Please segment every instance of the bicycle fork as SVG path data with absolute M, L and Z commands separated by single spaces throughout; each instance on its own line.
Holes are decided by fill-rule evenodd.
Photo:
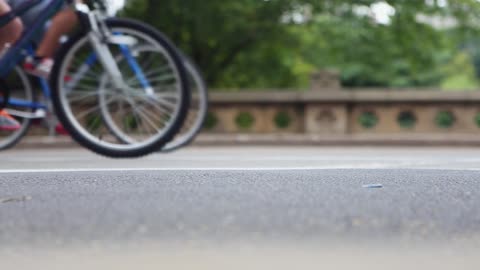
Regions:
M 136 61 L 129 51 L 129 46 L 135 45 L 136 41 L 135 38 L 119 34 L 112 34 L 106 26 L 104 20 L 106 18 L 100 18 L 100 15 L 93 12 L 84 4 L 77 4 L 76 6 L 79 17 L 82 24 L 89 29 L 88 36 L 90 42 L 96 54 L 96 59 L 89 59 L 92 60 L 98 60 L 110 77 L 116 89 L 126 89 L 127 85 L 114 57 L 109 49 L 108 44 L 115 44 L 120 47 L 121 51 L 141 83 L 147 95 L 151 96 L 154 95 L 153 89 Z M 75 83 L 77 78 L 73 78 Z
M 88 35 L 89 41 L 97 55 L 99 61 L 110 77 L 114 85 L 118 89 L 123 89 L 125 85 L 122 75 L 114 58 L 106 42 L 109 34 L 107 31 L 106 27 L 100 27 L 101 21 L 98 14 L 92 12 L 88 6 L 82 3 L 75 4 L 77 10 L 77 14 L 83 27 L 88 30 Z

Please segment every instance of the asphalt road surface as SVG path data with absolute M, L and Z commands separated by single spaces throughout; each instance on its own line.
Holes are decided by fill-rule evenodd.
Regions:
M 112 160 L 96 156 L 83 150 L 27 150 L 0 153 L 0 269 L 160 269 L 164 267 L 176 269 L 317 269 L 325 267 L 335 269 L 480 269 L 480 149 L 454 148 L 313 148 L 230 147 L 226 148 L 190 148 L 173 154 L 152 156 L 136 160 Z

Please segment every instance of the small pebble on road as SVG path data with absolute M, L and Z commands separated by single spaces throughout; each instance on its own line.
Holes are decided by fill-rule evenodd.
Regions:
M 362 186 L 364 187 L 362 188 L 373 189 L 378 189 L 383 188 L 383 185 L 381 184 L 367 184 Z
M 4 198 L 0 198 L 0 204 L 7 203 L 12 203 L 23 202 L 30 201 L 32 198 L 29 196 L 21 196 L 23 197 L 18 197 Z

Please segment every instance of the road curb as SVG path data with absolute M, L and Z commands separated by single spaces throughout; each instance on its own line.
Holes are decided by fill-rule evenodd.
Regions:
M 198 146 L 228 146 L 237 145 L 241 146 L 245 145 L 298 146 L 468 146 L 475 147 L 480 146 L 480 136 L 470 135 L 449 135 L 441 136 L 437 134 L 432 135 L 424 134 L 417 136 L 389 135 L 350 135 L 332 136 L 293 134 L 256 135 L 244 134 L 203 134 L 198 136 L 193 145 Z M 48 137 L 33 136 L 24 138 L 17 147 L 21 149 L 47 148 L 74 148 L 80 146 L 69 137 Z
M 28 136 L 22 139 L 22 141 L 14 148 L 23 149 L 48 149 L 69 148 L 73 148 L 80 147 L 74 140 L 67 136 L 56 137 L 50 136 Z
M 426 134 L 418 136 L 370 135 L 345 135 L 333 136 L 311 135 L 279 134 L 273 135 L 203 135 L 198 138 L 194 144 L 199 145 L 211 146 L 218 145 L 280 145 L 284 146 L 288 145 L 299 146 L 303 145 L 307 146 L 311 145 L 326 146 L 418 146 L 480 146 L 480 136 L 470 135 L 455 135 L 443 136 L 436 134 L 430 135 Z

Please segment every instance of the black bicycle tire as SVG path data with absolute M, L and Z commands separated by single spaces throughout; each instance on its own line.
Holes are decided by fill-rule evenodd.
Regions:
M 144 156 L 152 153 L 160 149 L 173 138 L 182 126 L 187 114 L 189 103 L 189 88 L 187 74 L 183 65 L 182 60 L 175 47 L 166 36 L 159 31 L 150 26 L 138 21 L 130 19 L 119 19 L 111 18 L 106 21 L 107 27 L 121 27 L 130 28 L 148 35 L 160 44 L 168 53 L 172 58 L 179 73 L 181 83 L 183 87 L 181 87 L 181 94 L 182 98 L 179 105 L 180 106 L 178 115 L 171 127 L 163 136 L 151 143 L 140 148 L 132 149 L 113 149 L 100 146 L 86 138 L 79 132 L 69 120 L 62 105 L 61 96 L 62 89 L 59 89 L 60 75 L 63 60 L 75 44 L 83 38 L 87 33 L 83 31 L 79 32 L 70 38 L 60 49 L 55 62 L 50 79 L 50 83 L 52 91 L 52 99 L 54 108 L 59 119 L 74 140 L 82 146 L 98 154 L 113 158 L 134 158 Z

